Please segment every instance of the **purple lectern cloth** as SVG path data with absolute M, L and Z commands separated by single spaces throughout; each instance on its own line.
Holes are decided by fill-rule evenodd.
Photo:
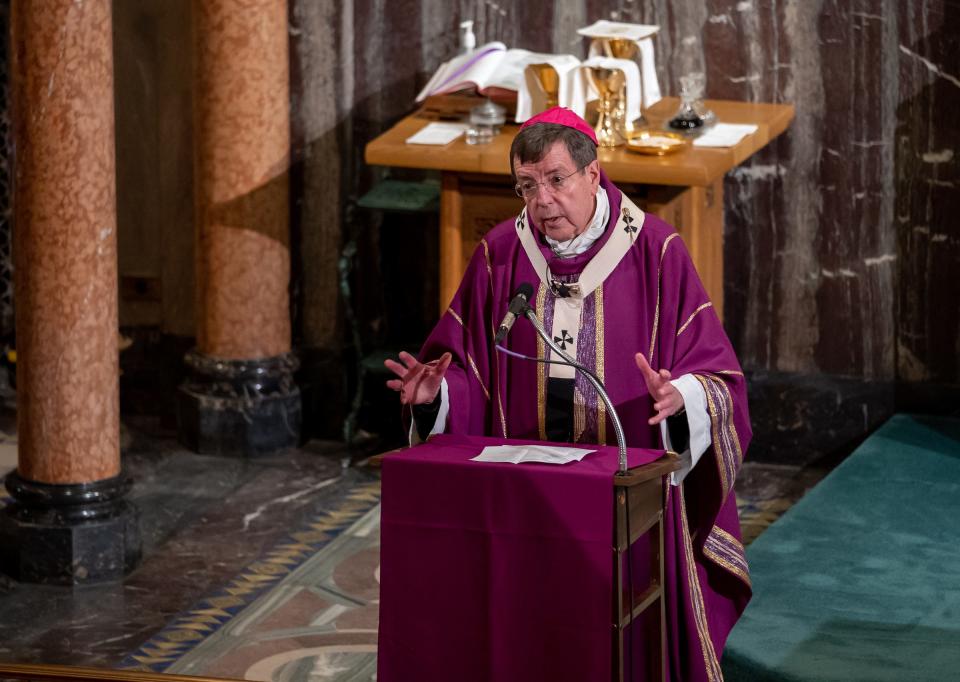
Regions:
M 384 682 L 451 680 L 459 681 L 606 680 L 611 676 L 612 612 L 613 473 L 617 470 L 617 448 L 603 445 L 579 462 L 565 465 L 470 462 L 485 446 L 535 442 L 440 434 L 426 443 L 384 459 L 381 531 L 381 587 L 378 680 Z M 659 459 L 663 451 L 632 449 L 627 453 L 630 467 Z

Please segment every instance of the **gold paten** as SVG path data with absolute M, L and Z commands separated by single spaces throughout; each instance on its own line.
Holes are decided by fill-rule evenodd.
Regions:
M 662 156 L 679 152 L 689 147 L 690 143 L 689 139 L 680 134 L 664 131 L 648 129 L 644 129 L 636 132 L 627 139 L 626 149 L 632 152 L 648 155 Z

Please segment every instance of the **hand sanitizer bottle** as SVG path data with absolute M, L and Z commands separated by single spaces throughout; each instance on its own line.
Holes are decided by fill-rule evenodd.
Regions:
M 466 20 L 461 22 L 459 26 L 460 30 L 460 43 L 459 54 L 465 54 L 475 49 L 476 45 L 476 37 L 473 31 L 473 26 L 474 22 L 471 20 Z

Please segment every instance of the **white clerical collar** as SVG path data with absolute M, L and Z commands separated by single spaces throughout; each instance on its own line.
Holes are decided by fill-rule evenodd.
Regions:
M 590 248 L 594 242 L 602 236 L 609 220 L 609 202 L 607 194 L 603 188 L 598 186 L 598 191 L 596 195 L 596 210 L 588 227 L 580 234 L 570 240 L 559 242 L 545 235 L 546 240 L 552 251 L 560 258 L 566 258 L 581 254 Z

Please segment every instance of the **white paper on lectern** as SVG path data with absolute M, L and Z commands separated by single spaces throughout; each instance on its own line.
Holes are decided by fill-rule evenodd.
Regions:
M 559 446 L 529 445 L 506 445 L 504 446 L 489 446 L 484 448 L 480 454 L 472 459 L 473 461 L 519 463 L 530 462 L 557 464 L 564 464 L 575 461 L 579 461 L 596 450 Z

